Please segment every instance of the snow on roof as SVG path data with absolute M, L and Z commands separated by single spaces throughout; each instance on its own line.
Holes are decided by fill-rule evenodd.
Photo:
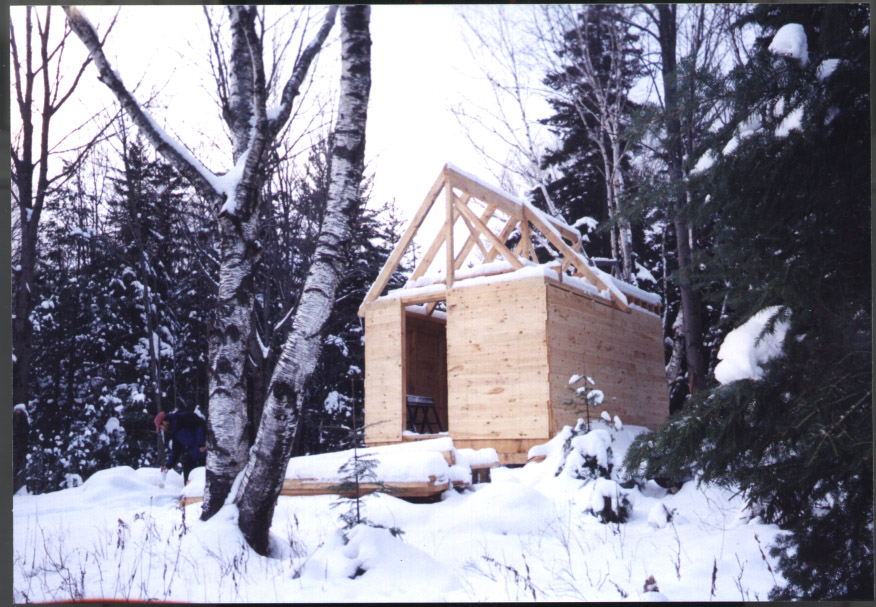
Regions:
M 492 262 L 455 272 L 454 287 L 467 287 L 506 282 L 541 276 L 546 276 L 555 280 L 560 280 L 559 272 L 545 264 L 537 264 L 525 259 L 518 259 L 525 266 L 518 270 L 511 271 L 512 265 L 505 261 Z M 391 299 L 403 297 L 409 297 L 439 293 L 445 290 L 444 278 L 440 273 L 436 275 L 426 275 L 408 284 L 413 286 L 394 289 L 379 299 Z M 595 267 L 589 267 L 608 287 L 615 289 L 624 295 L 623 300 L 628 295 L 652 305 L 661 305 L 662 301 L 659 295 L 653 294 L 620 280 L 615 279 L 609 274 Z M 575 276 L 564 276 L 561 281 L 583 292 L 610 300 L 610 294 L 606 291 L 601 291 L 588 280 Z
M 806 34 L 802 25 L 795 23 L 790 23 L 781 27 L 775 35 L 769 47 L 769 51 L 775 54 L 792 58 L 798 60 L 803 65 L 808 64 L 808 47 Z
M 559 226 L 575 234 L 580 238 L 580 234 L 577 229 L 569 225 L 561 219 L 547 214 L 538 209 L 528 201 L 508 192 L 497 186 L 484 181 L 478 177 L 461 169 L 452 163 L 448 162 L 445 166 L 449 169 L 471 180 L 516 204 L 526 208 L 534 212 L 549 226 Z
M 585 278 L 560 275 L 557 270 L 549 268 L 547 264 L 540 265 L 524 257 L 518 257 L 514 260 L 525 267 L 515 270 L 508 259 L 501 259 L 454 271 L 454 287 L 463 287 L 510 281 L 539 276 L 547 276 L 564 282 L 583 292 L 630 305 L 629 296 L 637 299 L 646 306 L 660 306 L 662 302 L 659 296 L 652 294 L 619 280 L 595 266 L 587 256 L 572 246 L 566 245 L 563 252 L 569 262 L 581 272 L 590 273 L 597 283 L 603 285 L 601 289 Z M 448 162 L 445 169 L 486 189 L 501 197 L 508 203 L 519 206 L 519 213 L 516 219 L 533 218 L 536 225 L 551 233 L 547 234 L 554 243 L 583 238 L 578 230 L 561 219 L 549 215 L 534 206 L 530 201 L 522 199 L 492 184 L 488 183 Z M 445 270 L 437 270 L 435 274 L 425 275 L 409 281 L 403 288 L 390 291 L 379 299 L 407 298 L 442 293 L 445 289 Z M 390 255 L 379 275 L 385 274 L 392 259 Z M 548 264 L 557 264 L 554 260 Z

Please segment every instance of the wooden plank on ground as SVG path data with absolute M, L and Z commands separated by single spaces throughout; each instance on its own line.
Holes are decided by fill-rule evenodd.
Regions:
M 429 481 L 413 482 L 387 482 L 382 484 L 370 483 L 360 483 L 359 488 L 360 495 L 365 495 L 379 490 L 400 498 L 413 497 L 429 497 L 437 495 L 448 489 L 450 485 L 449 481 L 437 482 L 435 476 L 430 476 Z M 287 496 L 340 495 L 346 497 L 355 497 L 355 489 L 341 491 L 339 482 L 310 479 L 285 479 L 280 495 Z

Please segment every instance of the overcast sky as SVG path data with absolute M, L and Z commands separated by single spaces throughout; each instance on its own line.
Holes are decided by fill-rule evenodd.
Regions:
M 395 198 L 408 219 L 422 201 L 446 161 L 489 180 L 490 175 L 450 111 L 451 106 L 478 94 L 485 85 L 474 77 L 478 74 L 463 39 L 463 25 L 455 6 L 380 6 L 373 7 L 371 24 L 373 81 L 369 108 L 366 156 L 370 171 L 375 172 L 374 204 Z M 207 59 L 208 36 L 205 19 L 200 6 L 124 6 L 106 44 L 107 56 L 130 89 L 139 83 L 136 94 L 142 102 L 153 89 L 159 91 L 153 114 L 167 129 L 195 151 L 213 170 L 224 171 L 229 167 L 213 152 L 201 133 L 222 132 L 212 94 L 213 84 Z M 104 105 L 113 106 L 114 100 L 104 85 L 96 80 L 96 71 L 91 66 L 81 82 L 76 98 L 61 112 L 70 120 Z M 337 91 L 339 41 L 337 22 L 333 30 L 334 43 L 320 56 L 317 72 L 321 85 Z M 85 6 L 82 10 L 103 35 L 117 7 Z M 74 35 L 67 57 L 71 62 L 85 51 Z M 58 135 L 63 127 L 60 117 L 54 124 Z M 221 133 L 216 140 L 228 148 Z M 58 20 L 62 15 L 59 9 L 52 17 Z M 23 38 L 23 22 L 17 36 Z

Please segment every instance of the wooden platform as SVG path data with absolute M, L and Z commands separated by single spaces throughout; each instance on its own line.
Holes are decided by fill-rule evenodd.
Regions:
M 373 483 L 360 483 L 359 488 L 359 496 L 365 495 L 378 491 L 403 499 L 437 497 L 452 486 L 450 482 L 436 482 L 435 477 L 430 477 L 430 482 L 395 482 L 379 484 Z M 355 490 L 343 490 L 338 483 L 311 479 L 285 479 L 280 495 L 291 497 L 326 495 L 337 495 L 345 497 L 355 497 Z M 187 497 L 180 500 L 180 508 L 203 501 L 203 497 Z M 453 487 L 459 489 L 466 487 L 467 483 L 453 482 Z M 472 469 L 473 479 L 475 475 L 475 469 Z M 482 475 L 479 468 L 478 477 Z
M 462 490 L 471 485 L 490 481 L 490 469 L 499 466 L 500 462 L 495 451 L 478 452 L 470 448 L 456 449 L 447 435 L 436 435 L 434 440 L 420 435 L 421 440 L 409 441 L 396 445 L 361 450 L 361 454 L 385 454 L 392 453 L 406 465 L 423 466 L 421 474 L 400 476 L 390 468 L 384 470 L 389 480 L 376 483 L 360 483 L 358 490 L 359 496 L 380 491 L 404 500 L 419 501 L 438 499 L 443 492 L 451 488 Z M 324 495 L 355 496 L 356 489 L 345 484 L 340 479 L 330 474 L 326 477 L 318 478 L 324 471 L 326 458 L 344 459 L 348 456 L 343 452 L 293 458 L 290 462 L 289 478 L 284 480 L 280 495 L 291 497 Z M 203 496 L 193 496 L 180 499 L 180 507 L 203 501 Z M 420 477 L 417 480 L 398 480 L 406 476 Z M 329 467 L 334 470 L 338 464 L 335 460 Z M 463 470 L 469 470 L 472 475 L 468 479 Z M 426 470 L 437 470 L 435 475 Z

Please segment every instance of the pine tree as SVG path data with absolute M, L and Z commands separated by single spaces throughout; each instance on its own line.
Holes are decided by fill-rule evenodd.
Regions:
M 153 465 L 157 459 L 153 421 L 156 384 L 151 379 L 149 334 L 155 333 L 160 354 L 158 389 L 168 408 L 206 406 L 206 319 L 214 287 L 201 269 L 205 264 L 203 250 L 195 245 L 204 220 L 194 205 L 187 205 L 189 216 L 183 221 L 180 181 L 166 165 L 149 160 L 135 141 L 127 150 L 120 169 L 109 168 L 107 160 L 96 157 L 79 171 L 72 183 L 47 201 L 42 248 L 45 253 L 38 268 L 35 293 L 38 304 L 34 311 L 35 373 L 31 380 L 30 433 L 33 444 L 28 465 L 28 489 L 34 493 L 65 487 L 68 478 L 85 479 L 97 470 L 120 465 L 138 466 Z M 154 330 L 146 330 L 150 315 Z M 143 294 L 149 293 L 148 309 Z
M 549 101 L 555 114 L 544 121 L 560 141 L 560 147 L 547 153 L 543 161 L 544 168 L 554 167 L 560 170 L 560 177 L 546 187 L 554 204 L 567 220 L 592 230 L 598 221 L 599 230 L 589 236 L 591 256 L 606 257 L 623 262 L 632 255 L 631 248 L 629 218 L 619 213 L 626 188 L 626 178 L 630 170 L 628 152 L 631 146 L 630 118 L 636 106 L 628 97 L 629 91 L 640 72 L 638 39 L 625 24 L 621 8 L 593 4 L 575 12 L 563 13 L 574 23 L 563 23 L 568 28 L 555 51 L 559 65 L 545 77 L 545 84 L 556 93 Z M 536 200 L 543 199 L 543 193 L 535 191 Z
M 715 216 L 714 246 L 697 257 L 710 301 L 725 308 L 722 327 L 725 332 L 770 305 L 782 310 L 766 327 L 767 334 L 781 321 L 789 322 L 782 355 L 766 365 L 761 380 L 746 379 L 715 387 L 695 397 L 684 412 L 671 418 L 656 434 L 642 437 L 630 451 L 628 465 L 653 476 L 677 474 L 683 466 L 703 471 L 702 480 L 738 485 L 746 494 L 754 512 L 790 531 L 771 549 L 788 584 L 773 591 L 771 599 L 849 600 L 873 598 L 872 338 L 871 327 L 869 147 L 869 7 L 850 5 L 760 5 L 746 19 L 764 28 L 755 57 L 732 75 L 734 95 L 733 120 L 713 141 L 714 165 L 691 184 L 700 191 L 698 212 Z M 776 33 L 789 23 L 802 25 L 808 53 L 782 54 L 769 49 Z

